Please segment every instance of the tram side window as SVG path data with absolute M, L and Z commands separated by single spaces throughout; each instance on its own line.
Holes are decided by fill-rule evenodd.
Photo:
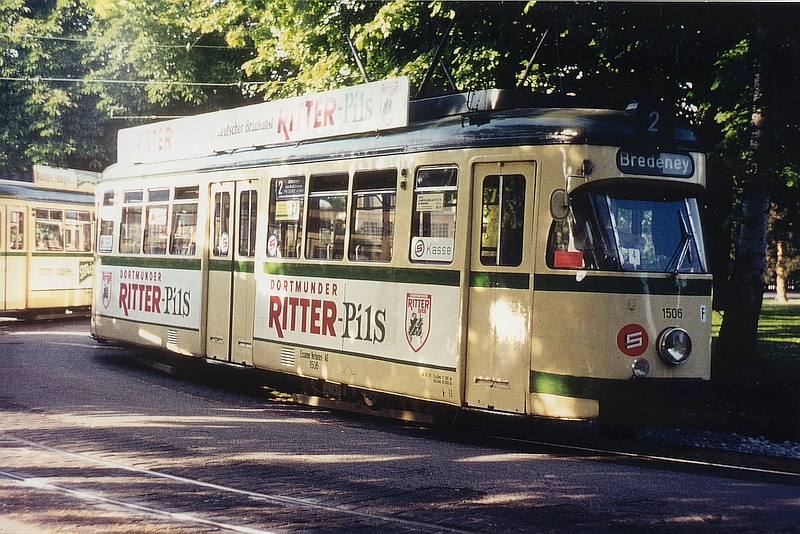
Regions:
M 549 233 L 547 251 L 547 263 L 550 268 L 561 269 L 580 269 L 585 268 L 583 248 L 577 241 L 575 237 L 576 233 L 573 229 L 574 223 L 574 219 L 570 216 L 568 219 L 560 220 L 553 220 Z
M 337 174 L 311 175 L 309 189 L 309 203 L 306 244 L 306 258 L 313 259 L 342 260 L 344 255 L 344 243 L 346 223 L 348 174 L 343 172 Z
M 143 191 L 140 190 L 136 191 L 127 191 L 123 193 L 123 201 L 122 214 L 120 224 L 120 229 L 119 252 L 137 254 L 141 252 L 142 238 L 143 231 L 142 226 L 142 221 L 143 209 L 142 205 L 143 197 Z
M 98 240 L 98 252 L 105 253 L 112 252 L 114 228 L 115 225 L 113 220 L 100 220 L 100 228 Z
M 267 253 L 268 257 L 293 258 L 299 258 L 301 250 L 304 207 L 305 184 L 306 180 L 304 176 L 293 176 L 273 180 L 270 195 L 268 236 L 267 243 Z
M 252 189 L 247 191 L 242 191 L 240 195 L 239 232 L 239 255 L 246 257 L 255 257 L 255 249 L 257 222 L 257 192 Z
M 143 241 L 144 254 L 166 254 L 168 230 L 170 189 L 149 189 L 148 193 L 146 209 L 145 226 Z
M 9 250 L 22 250 L 25 248 L 24 229 L 24 223 L 25 221 L 24 212 L 16 211 L 11 211 L 9 215 Z
M 115 193 L 112 189 L 112 191 L 105 191 L 103 194 L 102 206 L 111 206 L 115 205 Z
M 65 210 L 65 242 L 67 251 L 76 252 L 90 252 L 92 248 L 91 223 L 90 212 L 86 211 L 70 210 Z
M 102 204 L 100 210 L 100 219 L 97 248 L 98 252 L 105 253 L 112 252 L 113 246 L 113 237 L 115 224 L 113 220 L 112 208 L 115 204 L 115 191 L 103 191 L 102 200 Z
M 189 187 L 176 187 L 173 207 L 172 232 L 170 239 L 170 255 L 194 255 L 196 250 L 196 233 L 198 209 L 199 185 Z
M 354 176 L 350 240 L 348 259 L 354 261 L 389 262 L 392 257 L 395 219 L 397 172 L 394 168 L 386 170 L 356 172 Z
M 417 262 L 452 262 L 454 255 L 458 180 L 458 168 L 454 166 L 444 167 L 422 167 L 417 170 L 415 182 L 414 207 L 411 232 L 412 240 L 411 260 Z
M 480 257 L 482 265 L 517 266 L 522 262 L 525 192 L 525 178 L 521 175 L 496 175 L 485 177 L 483 185 L 482 221 Z
M 229 231 L 230 209 L 230 193 L 226 192 L 217 192 L 214 197 L 213 241 L 212 255 L 216 257 L 227 257 L 229 253 L 229 241 L 230 235 Z
M 64 249 L 63 242 L 63 215 L 61 210 L 37 208 L 35 211 L 35 224 L 36 250 L 51 251 L 60 251 Z

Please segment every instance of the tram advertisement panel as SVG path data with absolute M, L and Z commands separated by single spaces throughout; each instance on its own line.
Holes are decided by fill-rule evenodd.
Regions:
M 286 276 L 269 276 L 259 280 L 256 307 L 255 338 L 269 341 L 310 346 L 326 349 L 363 354 L 437 367 L 455 368 L 457 355 L 459 294 L 458 287 L 319 278 L 305 278 Z
M 99 272 L 99 290 L 96 294 L 96 308 L 101 315 L 138 322 L 192 329 L 200 329 L 201 297 L 201 272 L 180 269 L 124 267 L 103 265 Z
M 91 256 L 81 257 L 65 257 L 61 255 L 40 256 L 34 255 L 31 261 L 30 291 L 37 291 L 76 289 L 91 289 L 94 270 L 94 262 Z
M 118 162 L 125 164 L 164 161 L 210 154 L 244 147 L 263 146 L 358 133 L 371 132 L 403 127 L 408 124 L 408 105 L 409 81 L 406 76 L 341 89 L 225 110 L 123 129 L 118 133 Z

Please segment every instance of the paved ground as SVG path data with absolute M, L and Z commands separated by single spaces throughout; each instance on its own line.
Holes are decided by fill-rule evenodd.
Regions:
M 475 444 L 443 431 L 407 427 L 296 406 L 237 388 L 235 375 L 220 383 L 175 379 L 136 365 L 125 351 L 97 345 L 86 336 L 86 322 L 0 326 L 0 528 L 0 532 L 317 532 L 638 532 L 797 531 L 800 514 L 800 488 L 796 482 L 775 477 L 627 462 L 586 454 L 555 456 L 546 450 L 522 452 Z

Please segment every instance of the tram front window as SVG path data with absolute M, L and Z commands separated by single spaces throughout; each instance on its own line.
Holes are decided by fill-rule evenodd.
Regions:
M 702 273 L 707 272 L 697 199 L 677 193 L 661 191 L 657 193 L 637 189 L 604 191 L 595 190 L 577 190 L 570 199 L 570 216 L 564 221 L 554 221 L 551 231 L 548 260 L 551 267 L 620 271 L 667 272 L 678 273 Z

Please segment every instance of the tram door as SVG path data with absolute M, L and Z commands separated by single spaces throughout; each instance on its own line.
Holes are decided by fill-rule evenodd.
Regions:
M 5 302 L 5 294 L 7 285 L 7 269 L 6 265 L 7 261 L 5 220 L 5 207 L 0 205 L 0 310 L 4 310 L 7 309 Z
M 532 299 L 531 278 L 533 260 L 532 235 L 534 204 L 533 200 L 535 165 L 532 161 L 506 163 L 478 164 L 474 166 L 472 249 L 470 261 L 469 322 L 466 374 L 466 403 L 474 407 L 514 413 L 525 413 L 529 389 L 531 363 L 530 335 Z
M 208 286 L 208 300 L 206 322 L 207 342 L 206 351 L 209 358 L 240 364 L 252 365 L 253 322 L 255 297 L 254 262 L 258 204 L 257 182 L 241 181 L 216 183 L 211 186 Z
M 26 208 L 22 206 L 0 206 L 0 309 L 26 309 L 26 293 L 29 281 L 27 279 L 27 246 L 25 241 L 27 228 Z

